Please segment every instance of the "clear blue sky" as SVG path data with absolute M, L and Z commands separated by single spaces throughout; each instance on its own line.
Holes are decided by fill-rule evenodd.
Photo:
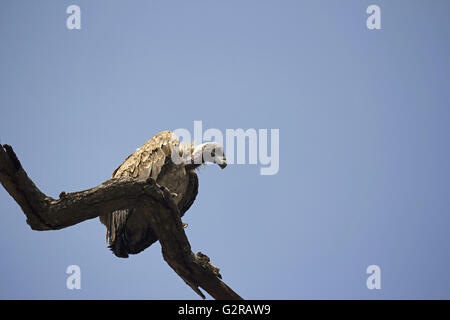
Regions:
M 159 131 L 180 128 L 193 129 L 193 120 L 202 120 L 204 128 L 280 128 L 280 172 L 274 176 L 261 176 L 257 165 L 231 165 L 222 171 L 215 167 L 201 169 L 199 197 L 184 219 L 189 225 L 186 231 L 194 252 L 203 251 L 220 267 L 225 282 L 247 299 L 307 299 L 450 298 L 450 217 L 450 105 L 450 36 L 450 1 L 384 1 L 380 0 L 302 1 L 211 0 L 193 1 L 4 1 L 0 5 L 0 140 L 13 146 L 30 177 L 49 196 L 90 188 L 108 179 L 123 159 Z M 95 219 L 59 231 L 39 232 L 30 230 L 20 209 L 4 189 L 0 187 L 0 298 L 198 299 L 196 295 L 162 259 L 159 243 L 129 259 L 117 259 L 105 246 L 105 228 Z M 366 29 L 366 9 L 371 3 L 381 6 L 382 30 Z M 366 267 L 373 264 L 381 266 L 382 290 L 366 289 Z M 81 30 L 66 29 L 66 8 L 73 3 L 80 6 L 82 14 Z M 67 266 L 74 264 L 81 266 L 81 290 L 66 290 Z

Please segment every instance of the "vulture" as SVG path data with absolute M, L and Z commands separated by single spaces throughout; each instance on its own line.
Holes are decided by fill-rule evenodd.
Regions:
M 125 160 L 112 174 L 112 178 L 125 177 L 132 177 L 142 181 L 152 178 L 156 183 L 170 190 L 182 217 L 193 203 L 198 193 L 198 177 L 195 170 L 205 163 L 216 163 L 222 170 L 227 164 L 223 149 L 219 143 L 211 142 L 198 145 L 181 143 L 176 135 L 170 131 L 164 131 L 157 134 L 129 156 Z M 129 208 L 122 210 L 118 210 L 100 217 L 100 222 L 106 226 L 106 235 L 108 246 L 117 257 L 126 258 L 131 254 L 137 254 L 144 250 L 158 240 L 157 236 L 151 226 L 142 209 Z

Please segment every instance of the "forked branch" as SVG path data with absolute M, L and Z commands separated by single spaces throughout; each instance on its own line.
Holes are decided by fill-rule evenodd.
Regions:
M 199 288 L 203 289 L 216 299 L 243 299 L 223 282 L 219 273 L 219 269 L 211 264 L 208 257 L 200 252 L 196 255 L 191 251 L 190 245 L 183 228 L 178 209 L 169 191 L 151 179 L 144 182 L 127 177 L 111 179 L 91 189 L 72 193 L 61 192 L 59 199 L 54 199 L 43 194 L 27 175 L 11 146 L 7 145 L 0 145 L 0 181 L 7 191 L 21 207 L 27 218 L 27 222 L 33 230 L 53 230 L 62 229 L 93 218 L 107 214 L 116 210 L 128 208 L 144 208 L 149 214 L 151 226 L 158 236 L 162 249 L 162 253 L 165 260 L 170 266 L 191 288 L 203 298 L 205 297 Z

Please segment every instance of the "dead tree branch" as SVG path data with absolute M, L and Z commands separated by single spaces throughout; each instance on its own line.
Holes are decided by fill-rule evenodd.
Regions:
M 131 178 L 121 178 L 108 180 L 96 187 L 88 190 L 71 193 L 61 192 L 59 199 L 54 199 L 43 194 L 27 175 L 11 146 L 7 145 L 0 145 L 0 181 L 7 191 L 21 207 L 27 218 L 27 222 L 33 230 L 53 230 L 62 229 L 92 218 L 107 214 L 116 210 L 128 208 L 143 208 L 150 213 L 151 225 L 158 237 L 162 248 L 163 257 L 168 264 L 196 293 L 205 298 L 199 288 L 203 289 L 216 299 L 243 299 L 221 280 L 219 269 L 211 264 L 208 257 L 200 252 L 196 255 L 191 251 L 190 245 L 183 228 L 178 209 L 168 190 L 150 179 L 145 182 L 141 182 Z

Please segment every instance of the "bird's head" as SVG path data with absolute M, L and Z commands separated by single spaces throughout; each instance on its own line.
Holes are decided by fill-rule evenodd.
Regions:
M 192 156 L 192 158 L 194 165 L 201 165 L 205 163 L 216 163 L 223 170 L 227 165 L 226 159 L 223 147 L 219 144 L 215 142 L 208 142 L 195 147 Z

